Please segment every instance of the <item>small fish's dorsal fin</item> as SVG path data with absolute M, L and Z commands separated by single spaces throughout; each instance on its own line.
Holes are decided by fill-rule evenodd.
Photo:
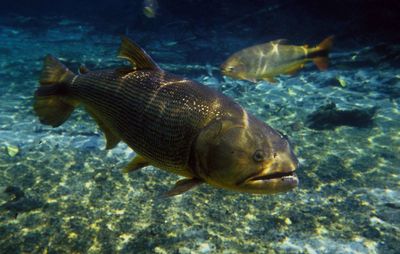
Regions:
M 282 45 L 286 45 L 288 41 L 287 39 L 276 39 L 278 40 L 274 40 L 270 42 L 269 43 L 277 45 L 277 44 Z
M 90 71 L 85 65 L 81 65 L 79 68 L 79 73 L 81 74 L 85 74 L 89 72 Z
M 131 62 L 134 68 L 134 69 L 143 70 L 147 69 L 148 70 L 160 69 L 159 67 L 147 53 L 138 45 L 127 37 L 125 36 L 121 36 L 121 44 L 120 48 L 118 52 L 118 57 L 127 59 Z

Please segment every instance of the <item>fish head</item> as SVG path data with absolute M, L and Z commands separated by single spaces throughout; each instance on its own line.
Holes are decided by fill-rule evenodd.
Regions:
M 222 121 L 214 123 L 207 127 L 199 136 L 196 145 L 197 171 L 202 179 L 208 183 L 215 186 L 242 192 L 262 194 L 270 194 L 289 191 L 298 185 L 298 178 L 294 172 L 298 166 L 298 161 L 293 152 L 287 137 L 283 135 L 255 117 L 249 116 L 247 120 L 246 124 L 236 124 L 231 121 Z
M 231 77 L 237 79 L 246 79 L 247 73 L 248 73 L 247 68 L 247 66 L 242 62 L 240 57 L 234 55 L 230 57 L 220 66 L 221 72 L 223 75 Z

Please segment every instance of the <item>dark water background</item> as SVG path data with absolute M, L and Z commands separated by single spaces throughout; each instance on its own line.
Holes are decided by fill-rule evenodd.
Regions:
M 149 20 L 142 13 L 142 1 L 8 1 L 1 1 L 0 16 L 0 190 L 5 192 L 0 195 L 0 253 L 386 253 L 400 253 L 400 98 L 400 1 L 384 0 L 302 1 L 298 0 L 266 1 L 202 1 L 198 0 L 176 1 L 160 1 L 157 17 Z M 55 129 L 41 125 L 32 111 L 33 95 L 41 69 L 43 56 L 51 52 L 74 71 L 83 63 L 92 70 L 119 66 L 123 63 L 115 58 L 120 34 L 127 34 L 147 50 L 164 69 L 196 80 L 219 90 L 232 97 L 249 111 L 272 126 L 285 132 L 291 139 L 301 163 L 299 170 L 300 186 L 295 191 L 281 195 L 265 196 L 243 194 L 202 186 L 181 196 L 169 199 L 160 199 L 160 194 L 170 189 L 179 177 L 151 167 L 127 176 L 120 172 L 133 156 L 128 147 L 121 145 L 111 151 L 104 151 L 104 137 L 84 110 L 77 110 L 65 124 Z M 317 45 L 324 37 L 334 34 L 335 38 L 329 71 L 319 72 L 311 63 L 295 76 L 278 78 L 278 83 L 273 86 L 264 82 L 257 84 L 222 77 L 217 68 L 229 55 L 245 47 L 264 42 L 283 38 L 296 45 Z M 332 107 L 333 102 L 339 110 L 375 110 L 372 123 L 365 126 L 339 126 L 315 128 L 306 121 L 314 113 Z

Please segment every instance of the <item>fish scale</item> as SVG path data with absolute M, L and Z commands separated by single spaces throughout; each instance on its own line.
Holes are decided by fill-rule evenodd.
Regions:
M 216 100 L 222 101 L 220 97 L 215 96 L 214 91 L 203 85 L 188 80 L 183 82 L 174 75 L 159 71 L 136 71 L 124 77 L 114 71 L 104 72 L 99 73 L 93 72 L 78 76 L 74 82 L 72 92 L 82 103 L 94 108 L 110 123 L 114 123 L 113 128 L 128 145 L 141 155 L 152 159 L 155 163 L 174 168 L 185 168 L 188 162 L 192 143 L 198 132 L 211 120 L 217 116 L 218 108 L 205 112 L 202 108 L 193 104 L 199 105 L 204 104 L 210 105 Z M 191 107 L 187 102 L 192 102 Z

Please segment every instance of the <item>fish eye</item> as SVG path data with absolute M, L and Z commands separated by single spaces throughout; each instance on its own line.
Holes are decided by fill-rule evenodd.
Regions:
M 225 69 L 228 69 L 226 70 L 230 72 L 234 71 L 235 67 L 233 66 L 229 66 Z
M 253 155 L 253 160 L 257 162 L 261 162 L 264 161 L 265 157 L 265 155 L 264 151 L 259 149 L 258 151 L 257 149 Z

